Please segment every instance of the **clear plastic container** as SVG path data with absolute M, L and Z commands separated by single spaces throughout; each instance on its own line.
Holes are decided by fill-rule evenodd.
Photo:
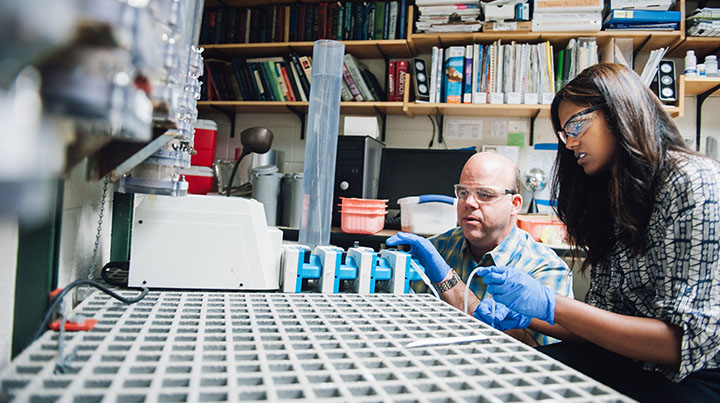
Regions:
M 421 196 L 411 196 L 398 199 L 398 203 L 401 209 L 401 227 L 402 231 L 416 233 L 426 235 L 433 235 L 442 233 L 457 226 L 456 199 L 448 196 L 438 195 L 423 195 Z
M 719 75 L 718 70 L 718 65 L 717 56 L 713 55 L 709 55 L 705 57 L 705 62 L 704 60 L 706 75 L 709 77 L 716 77 Z
M 697 60 L 695 55 L 694 50 L 688 50 L 686 54 L 685 61 L 685 65 L 684 74 L 687 76 L 697 76 L 698 72 L 697 71 Z
M 299 242 L 313 249 L 319 245 L 329 245 L 332 213 L 333 192 L 339 121 L 342 81 L 344 46 L 341 42 L 329 40 L 321 40 L 314 43 L 312 61 L 313 62 L 309 106 L 307 121 L 303 190 L 303 214 L 299 230 Z

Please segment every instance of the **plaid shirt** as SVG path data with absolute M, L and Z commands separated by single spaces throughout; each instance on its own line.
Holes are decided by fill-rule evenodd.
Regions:
M 470 273 L 478 266 L 510 266 L 525 271 L 559 295 L 573 297 L 572 284 L 572 272 L 561 258 L 550 248 L 537 242 L 525 231 L 515 227 L 505 239 L 496 247 L 484 255 L 480 262 L 475 261 L 470 251 L 469 246 L 460 227 L 456 228 L 430 238 L 430 240 L 449 265 L 454 269 L 463 280 L 467 280 Z M 480 299 L 490 298 L 486 291 L 486 285 L 482 282 L 481 278 L 476 276 L 471 280 L 470 287 Z M 557 342 L 555 339 L 529 329 L 527 330 L 540 345 L 545 345 Z
M 646 370 L 660 372 L 672 381 L 679 381 L 697 370 L 720 368 L 720 271 L 718 267 L 720 256 L 720 163 L 708 159 L 676 153 L 670 153 L 679 160 L 677 170 L 669 174 L 657 194 L 647 231 L 647 251 L 634 257 L 626 246 L 617 241 L 607 259 L 591 269 L 591 284 L 587 300 L 589 304 L 620 314 L 658 319 L 674 324 L 682 329 L 681 360 L 679 368 L 644 362 L 643 366 Z

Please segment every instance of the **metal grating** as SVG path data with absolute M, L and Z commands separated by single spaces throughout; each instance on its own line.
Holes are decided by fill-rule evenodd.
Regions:
M 358 294 L 308 294 L 197 292 L 151 292 L 144 300 L 129 307 L 97 291 L 74 311 L 100 321 L 92 332 L 68 334 L 66 351 L 78 350 L 69 374 L 53 374 L 57 349 L 57 332 L 47 332 L 0 373 L 0 401 L 61 402 L 172 402 L 280 400 L 300 399 L 344 402 L 409 401 L 441 402 L 602 401 L 631 401 L 613 390 L 462 313 L 430 295 Z M 470 343 L 414 348 L 404 347 L 410 342 L 421 338 L 471 335 L 484 334 L 488 339 Z M 121 292 L 128 297 L 135 292 Z

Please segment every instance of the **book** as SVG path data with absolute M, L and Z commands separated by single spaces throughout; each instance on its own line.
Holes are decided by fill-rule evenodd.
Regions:
M 403 102 L 405 93 L 407 87 L 406 76 L 408 69 L 408 60 L 397 60 L 396 63 L 396 79 L 395 102 Z
M 309 99 L 310 89 L 310 81 L 307 77 L 297 54 L 294 50 L 289 56 L 292 67 L 294 73 L 302 88 L 302 93 L 305 95 L 306 99 Z
M 309 86 L 311 83 L 312 71 L 312 67 L 311 58 L 308 56 L 301 56 L 303 57 L 299 57 L 299 61 L 306 78 L 309 85 L 308 86 L 308 90 L 307 94 L 309 95 Z
M 461 103 L 463 90 L 463 80 L 464 76 L 463 72 L 464 68 L 464 46 L 451 46 L 446 49 L 445 60 L 444 82 L 445 88 L 445 97 L 444 101 L 447 103 Z
M 429 73 L 429 102 L 433 103 L 435 102 L 436 92 L 437 77 L 436 73 L 438 60 L 438 46 L 433 46 L 431 54 L 431 61 Z
M 295 83 L 296 94 L 299 96 L 299 100 L 305 102 L 308 100 L 305 89 L 302 82 L 300 78 L 301 76 L 300 72 L 298 72 L 295 62 L 291 60 L 288 64 L 290 70 L 289 74 L 292 76 L 291 78 Z
M 667 11 L 645 10 L 616 10 L 610 10 L 603 21 L 603 26 L 607 26 L 611 24 L 636 24 L 659 23 L 679 23 L 681 19 L 681 11 Z
M 353 97 L 345 81 L 342 81 L 341 96 L 341 101 L 347 102 L 348 101 L 353 101 Z
M 466 45 L 465 48 L 464 71 L 462 99 L 462 103 L 472 103 L 473 63 L 473 45 Z
M 392 101 L 396 101 L 396 83 L 395 85 L 396 79 L 396 61 L 389 61 L 388 64 L 387 92 L 387 96 L 388 100 Z
M 368 39 L 370 40 L 374 39 L 375 31 L 375 25 L 377 9 L 377 4 L 373 1 L 368 3 L 367 10 L 368 10 L 367 15 L 367 30 L 364 39 Z
M 343 81 L 347 86 L 353 100 L 358 101 L 362 101 L 364 100 L 357 86 L 345 64 L 343 64 Z
M 385 18 L 385 1 L 376 1 L 375 16 L 375 26 L 373 38 L 376 40 L 380 40 L 384 39 L 383 34 L 384 30 Z
M 444 94 L 443 90 L 444 84 L 444 68 L 445 64 L 444 53 L 444 49 L 439 47 L 438 52 L 438 62 L 435 73 L 437 78 L 436 79 L 436 98 L 434 102 L 437 103 L 444 102 Z
M 276 68 L 280 70 L 285 88 L 287 93 L 287 97 L 289 101 L 293 102 L 298 100 L 295 94 L 294 86 L 294 82 L 291 81 L 286 68 L 286 61 L 276 63 Z
M 374 75 L 365 65 L 361 64 L 360 63 L 359 68 L 363 79 L 369 88 L 372 94 L 376 101 L 386 101 L 385 93 L 384 92 L 376 77 Z M 404 83 L 404 79 L 399 81 Z M 406 70 L 407 70 L 407 65 L 405 66 Z M 403 87 L 404 90 L 404 84 Z
M 398 21 L 397 34 L 396 39 L 406 39 L 406 28 L 407 24 L 406 19 L 407 7 L 406 0 L 400 0 L 398 14 L 399 12 Z
M 373 101 L 375 100 L 369 88 L 363 79 L 359 67 L 359 63 L 355 57 L 351 54 L 347 53 L 344 56 L 344 62 L 353 80 L 356 84 L 360 93 L 365 101 Z
M 388 39 L 392 40 L 397 39 L 397 30 L 398 14 L 399 8 L 398 1 L 394 0 L 390 2 L 389 24 L 388 29 Z

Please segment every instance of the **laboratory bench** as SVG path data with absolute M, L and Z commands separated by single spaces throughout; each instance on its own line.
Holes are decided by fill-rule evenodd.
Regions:
M 86 332 L 65 332 L 64 353 L 72 355 L 63 373 L 54 373 L 58 351 L 58 332 L 48 330 L 0 372 L 0 401 L 75 402 L 164 402 L 294 400 L 350 402 L 413 401 L 555 401 L 611 402 L 631 400 L 597 381 L 474 319 L 428 294 L 344 294 L 153 290 L 141 301 L 129 306 L 101 292 L 94 292 L 74 309 L 74 313 L 98 320 L 96 327 Z M 118 292 L 125 297 L 135 297 L 139 292 L 126 289 Z

